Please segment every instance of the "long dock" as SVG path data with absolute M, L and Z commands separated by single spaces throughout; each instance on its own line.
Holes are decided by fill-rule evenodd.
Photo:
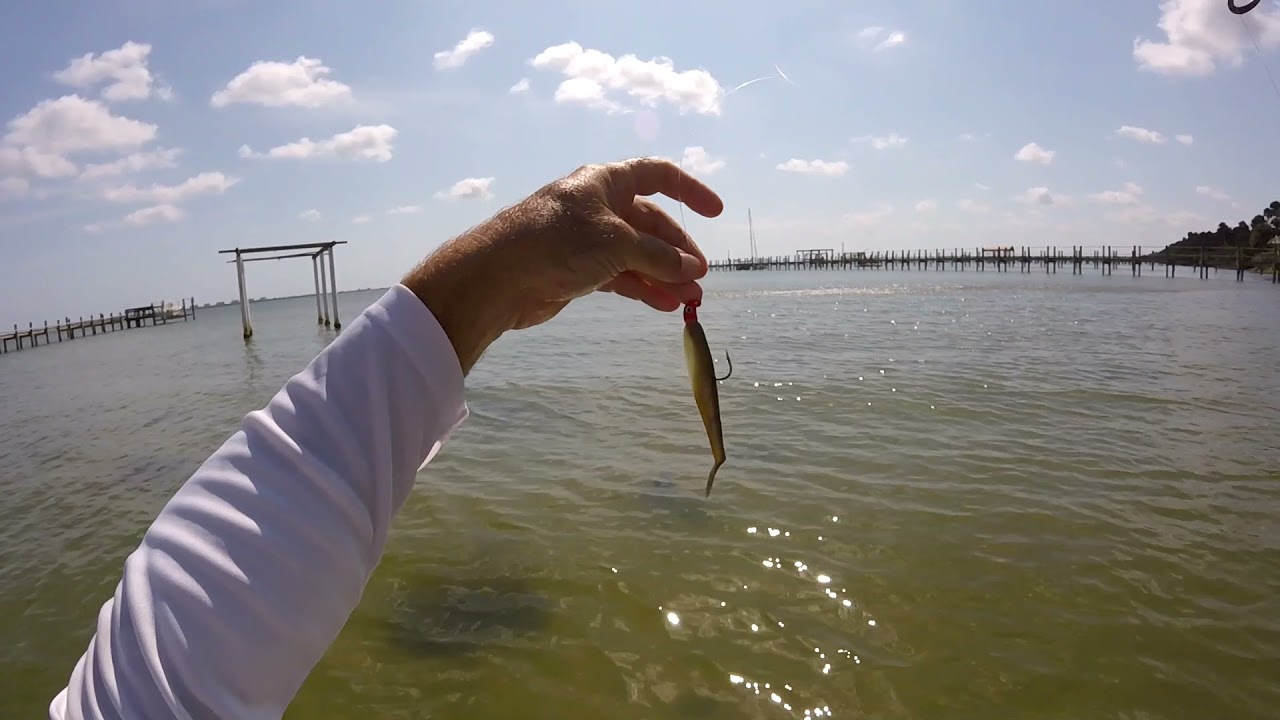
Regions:
M 51 325 L 46 321 L 39 327 L 30 322 L 27 329 L 21 329 L 15 324 L 12 331 L 0 332 L 0 353 L 15 352 L 55 343 L 120 331 L 195 319 L 195 298 L 183 298 L 180 306 L 162 303 L 125 309 L 124 312 L 85 317 L 74 320 L 68 317 Z
M 797 251 L 794 255 L 750 258 L 730 258 L 709 261 L 709 269 L 715 271 L 790 270 L 829 270 L 866 269 L 956 271 L 967 270 L 1005 272 L 1011 271 L 1056 273 L 1060 268 L 1069 269 L 1074 274 L 1083 274 L 1088 268 L 1110 276 L 1116 268 L 1127 269 L 1132 276 L 1141 276 L 1145 267 L 1154 272 L 1159 265 L 1167 277 L 1176 277 L 1179 266 L 1195 270 L 1200 278 L 1208 278 L 1211 270 L 1227 269 L 1236 272 L 1236 281 L 1243 281 L 1248 272 L 1270 273 L 1272 282 L 1280 285 L 1280 245 L 1271 245 L 1265 248 L 1211 247 L 1167 249 L 1148 253 L 1140 246 L 1118 249 L 1113 246 L 1073 246 L 1068 250 L 1055 247 L 1006 246 L 966 249 L 941 249 L 837 252 L 833 249 L 809 249 Z

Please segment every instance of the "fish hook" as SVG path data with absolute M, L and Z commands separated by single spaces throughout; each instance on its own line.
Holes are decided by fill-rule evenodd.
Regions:
M 726 360 L 729 366 L 729 372 L 723 377 L 719 377 L 715 379 L 719 382 L 729 379 L 731 377 L 733 369 L 731 359 L 727 350 L 726 351 Z
M 1255 8 L 1259 4 L 1261 0 L 1253 0 L 1242 5 L 1238 5 L 1236 0 L 1227 0 L 1228 9 L 1233 13 L 1238 15 L 1242 15 L 1246 14 Z

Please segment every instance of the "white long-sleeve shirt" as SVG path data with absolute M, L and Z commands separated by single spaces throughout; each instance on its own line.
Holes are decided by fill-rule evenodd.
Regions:
M 354 610 L 382 553 L 392 519 L 407 498 L 417 472 L 438 452 L 449 433 L 467 417 L 463 374 L 452 345 L 431 312 L 410 290 L 397 284 L 360 315 L 300 373 L 290 378 L 265 408 L 247 414 L 239 430 L 212 454 L 165 505 L 125 564 L 121 581 L 98 615 L 96 633 L 48 711 L 53 720 L 183 718 L 278 719 Z

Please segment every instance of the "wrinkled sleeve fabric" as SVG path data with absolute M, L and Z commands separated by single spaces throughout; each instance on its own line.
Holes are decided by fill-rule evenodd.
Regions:
M 417 472 L 437 453 L 451 432 L 467 418 L 462 370 L 448 338 L 427 307 L 403 285 L 394 286 L 363 312 L 301 372 L 289 379 L 265 407 L 247 414 L 238 430 L 204 462 L 167 503 L 125 563 L 121 581 L 98 615 L 96 632 L 48 711 L 53 720 L 232 718 L 248 720 L 279 718 L 350 616 L 380 558 L 394 516 L 409 495 Z

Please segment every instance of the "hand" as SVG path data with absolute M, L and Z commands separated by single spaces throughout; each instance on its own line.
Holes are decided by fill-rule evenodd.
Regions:
M 653 158 L 638 158 L 616 163 L 585 166 L 548 185 L 478 226 L 441 246 L 405 277 L 404 283 L 428 306 L 451 339 L 465 374 L 493 340 L 508 330 L 531 327 L 551 319 L 572 300 L 600 289 L 641 301 L 658 310 L 671 312 L 685 302 L 700 299 L 702 292 L 696 281 L 707 273 L 707 261 L 695 243 L 668 214 L 643 196 L 662 193 L 706 217 L 716 217 L 723 209 L 722 201 L 713 191 L 669 161 Z

